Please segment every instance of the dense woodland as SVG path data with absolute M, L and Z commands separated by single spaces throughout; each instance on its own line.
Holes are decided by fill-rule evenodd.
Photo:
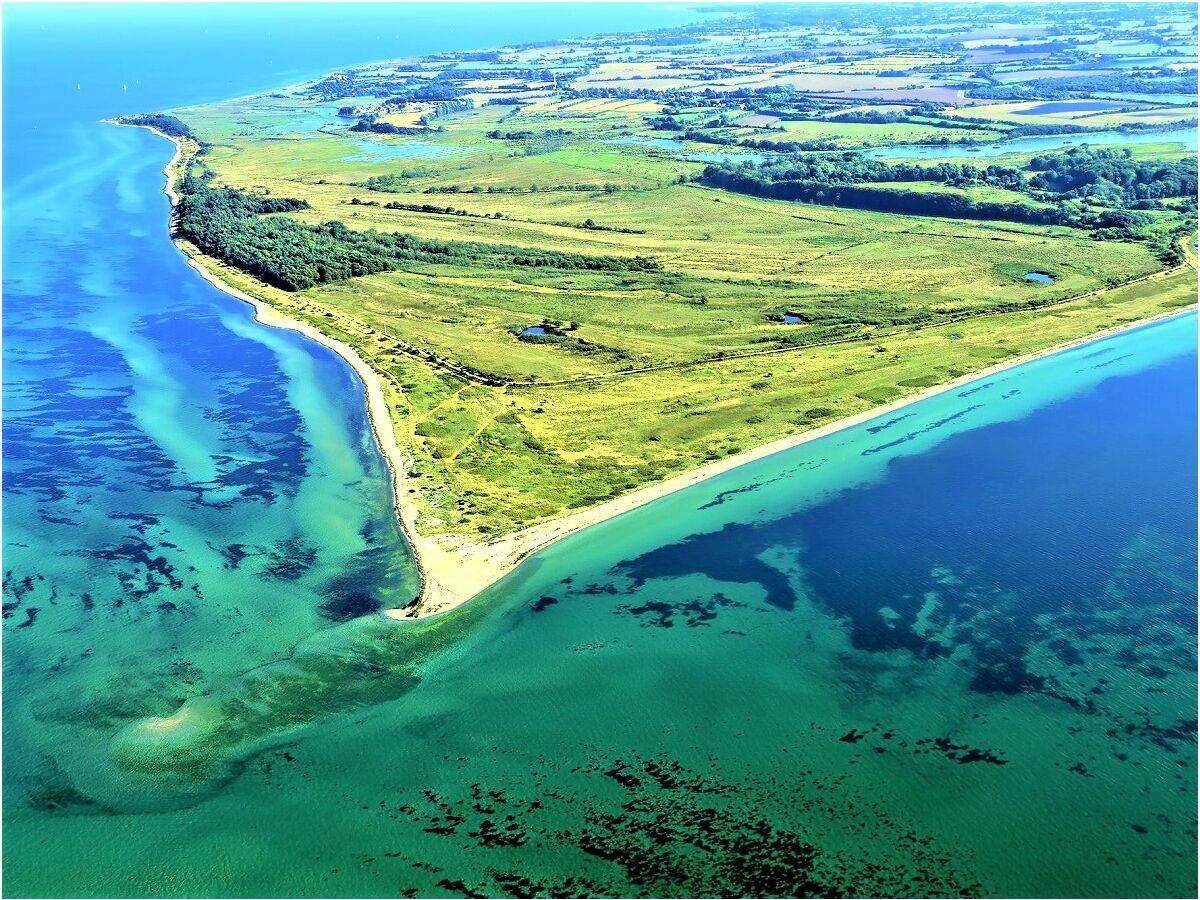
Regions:
M 1100 238 L 1142 238 L 1153 217 L 1137 210 L 1159 208 L 1163 199 L 1177 199 L 1194 213 L 1198 179 L 1195 157 L 1173 162 L 1146 162 L 1135 160 L 1129 150 L 1109 150 L 1080 147 L 1063 153 L 1045 154 L 1031 160 L 1032 176 L 1012 167 L 946 163 L 928 166 L 912 164 L 888 164 L 851 153 L 775 161 L 760 166 L 720 164 L 707 167 L 699 179 L 704 184 L 754 196 L 899 213 L 977 219 L 993 219 L 1089 228 Z M 1033 199 L 1047 201 L 1050 205 L 979 200 L 956 192 L 916 192 L 893 187 L 866 186 L 871 184 L 928 181 L 954 187 L 988 186 L 1026 193 Z
M 1198 86 L 1196 71 L 1182 73 L 1167 69 L 1160 72 L 1145 74 L 1120 74 L 1034 79 L 1010 84 L 994 83 L 990 85 L 972 87 L 965 92 L 972 98 L 1000 100 L 1057 100 L 1088 96 L 1096 92 L 1140 94 L 1196 94 Z M 990 70 L 986 67 L 977 74 L 991 76 Z
M 778 160 L 758 166 L 721 164 L 707 167 L 697 180 L 707 185 L 754 196 L 915 215 L 1011 221 L 1090 228 L 1098 238 L 1147 238 L 1154 219 L 1150 212 L 1169 200 L 1194 214 L 1197 177 L 1195 158 L 1172 162 L 1135 161 L 1129 151 L 1080 148 L 1033 158 L 1029 175 L 1016 168 L 942 162 L 928 167 L 909 163 L 889 164 L 850 152 Z M 189 174 L 184 180 L 177 222 L 179 231 L 202 250 L 283 289 L 295 291 L 343 279 L 393 270 L 407 264 L 426 263 L 517 266 L 569 270 L 654 272 L 662 267 L 649 257 L 606 257 L 480 244 L 427 241 L 409 234 L 351 230 L 337 220 L 311 226 L 278 214 L 306 209 L 304 200 L 256 195 L 231 188 L 213 188 L 204 177 Z M 954 187 L 987 186 L 1021 192 L 1050 203 L 984 201 L 956 191 L 916 192 L 893 185 L 906 182 L 928 182 Z
M 203 178 L 190 174 L 184 179 L 176 218 L 178 231 L 203 251 L 284 290 L 296 291 L 344 279 L 394 270 L 411 263 L 440 263 L 481 266 L 508 265 L 548 269 L 626 272 L 656 272 L 662 266 L 650 257 L 608 257 L 460 242 L 441 242 L 421 239 L 409 234 L 351 230 L 338 220 L 310 226 L 288 217 L 268 214 L 298 211 L 308 207 L 306 200 L 266 197 L 230 188 L 213 188 Z
M 121 117 L 118 121 L 124 124 L 153 128 L 171 137 L 184 138 L 192 138 L 193 134 L 188 125 L 176 117 L 161 113 L 151 113 L 147 114 Z
M 1036 173 L 1029 183 L 1032 188 L 1056 195 L 1063 199 L 1088 199 L 1115 206 L 1136 206 L 1141 201 L 1177 198 L 1195 198 L 1197 191 L 1197 170 L 1195 158 L 1172 162 L 1136 161 L 1129 150 L 1113 150 L 1078 147 L 1059 153 L 1035 156 L 1028 167 Z

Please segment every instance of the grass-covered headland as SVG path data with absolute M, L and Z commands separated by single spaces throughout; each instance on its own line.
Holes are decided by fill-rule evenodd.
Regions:
M 1180 86 L 1195 87 L 1194 16 L 1153 9 L 1133 46 L 1147 58 L 1131 73 L 1116 24 L 1080 31 L 1063 8 L 1031 8 L 1021 31 L 989 8 L 928 6 L 904 15 L 879 7 L 874 40 L 864 43 L 842 11 L 741 10 L 703 25 L 649 34 L 409 59 L 341 72 L 286 91 L 126 120 L 160 129 L 186 147 L 177 171 L 177 234 L 184 248 L 230 284 L 354 347 L 381 378 L 398 440 L 414 461 L 403 502 L 417 506 L 422 534 L 491 538 L 1017 357 L 1194 303 L 1196 280 L 1190 241 L 1196 227 L 1195 105 L 1179 101 Z M 1031 41 L 1028 27 L 1055 32 L 1054 41 Z

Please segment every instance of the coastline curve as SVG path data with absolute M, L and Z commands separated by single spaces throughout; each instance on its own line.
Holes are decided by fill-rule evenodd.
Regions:
M 488 543 L 473 543 L 460 538 L 422 537 L 417 527 L 418 509 L 404 502 L 411 458 L 401 451 L 387 406 L 381 378 L 349 344 L 327 335 L 311 325 L 285 316 L 269 304 L 227 283 L 178 243 L 190 266 L 214 287 L 251 306 L 258 324 L 295 331 L 336 353 L 347 362 L 365 387 L 368 418 L 376 443 L 388 467 L 396 517 L 412 555 L 419 585 L 417 596 L 406 606 L 386 610 L 383 615 L 394 620 L 425 618 L 460 606 L 503 578 L 532 555 L 570 535 L 751 462 L 797 447 L 1026 363 L 1158 321 L 1195 312 L 1196 303 L 1092 333 L 1083 337 L 1012 358 L 813 429 L 775 440 L 584 509 L 548 519 Z M 172 142 L 176 151 L 164 169 L 164 191 L 174 210 L 180 199 L 174 187 L 174 174 L 185 151 L 183 141 L 154 127 L 108 119 L 113 124 L 146 129 Z M 171 234 L 177 238 L 172 214 Z M 1193 265 L 1190 255 L 1184 267 Z

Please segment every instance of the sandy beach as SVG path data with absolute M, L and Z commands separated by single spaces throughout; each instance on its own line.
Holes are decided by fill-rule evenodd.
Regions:
M 525 558 L 574 533 L 751 462 L 821 438 L 1033 360 L 1156 321 L 1192 312 L 1194 305 L 1105 330 L 1062 344 L 1026 354 L 803 433 L 784 437 L 736 455 L 705 465 L 598 505 L 545 521 L 484 544 L 451 536 L 423 537 L 416 527 L 418 509 L 400 499 L 408 496 L 408 474 L 412 461 L 399 447 L 385 399 L 381 379 L 350 345 L 330 337 L 308 324 L 285 317 L 265 302 L 224 282 L 218 274 L 188 254 L 189 264 L 213 286 L 252 306 L 258 323 L 296 331 L 332 350 L 348 362 L 365 386 L 369 419 L 377 442 L 390 470 L 397 518 L 413 553 L 421 588 L 415 602 L 404 608 L 387 610 L 386 616 L 396 619 L 423 617 L 445 612 L 468 601 L 515 569 Z M 174 206 L 179 200 L 173 185 L 174 170 L 183 154 L 183 142 L 154 128 L 139 125 L 173 142 L 176 154 L 163 170 L 167 181 L 164 190 Z
M 599 505 L 543 522 L 487 544 L 465 543 L 436 545 L 436 555 L 426 562 L 430 576 L 439 582 L 434 591 L 422 596 L 419 615 L 427 615 L 453 608 L 477 594 L 517 567 L 525 558 L 569 535 L 756 460 L 800 446 L 973 382 L 1052 354 L 1160 320 L 1190 313 L 1195 307 L 1187 307 L 1106 330 L 1038 352 L 1027 354 L 927 389 L 898 400 L 796 435 L 788 436 L 643 488 Z M 387 614 L 397 617 L 407 616 L 405 610 L 392 610 Z

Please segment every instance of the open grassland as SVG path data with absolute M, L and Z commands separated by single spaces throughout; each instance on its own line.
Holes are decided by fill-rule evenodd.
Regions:
M 1073 109 L 1070 101 L 1044 101 L 1036 100 L 1011 103 L 996 103 L 972 106 L 946 111 L 950 116 L 981 118 L 1012 124 L 1068 124 L 1110 128 L 1140 123 L 1159 125 L 1178 122 L 1196 122 L 1196 106 L 1145 105 L 1133 102 L 1115 100 L 1104 102 L 1106 109 L 1086 108 Z
M 327 290 L 287 294 L 207 261 L 232 284 L 356 347 L 382 379 L 399 441 L 413 456 L 412 501 L 419 503 L 423 534 L 495 535 L 600 501 L 710 461 L 874 407 L 996 363 L 1195 303 L 1196 272 L 1187 267 L 1035 311 L 973 318 L 932 327 L 881 329 L 869 339 L 679 366 L 636 374 L 617 373 L 559 384 L 491 387 L 472 382 L 401 348 L 412 339 L 405 317 L 392 320 L 393 331 L 380 330 L 352 306 L 336 305 Z M 489 353 L 488 340 L 475 340 L 469 348 Z
M 778 151 L 736 141 L 826 141 L 814 153 L 901 143 L 990 142 L 1021 125 L 1123 125 L 1194 118 L 1194 107 L 1036 113 L 1044 101 L 982 102 L 886 119 L 913 89 L 955 99 L 979 80 L 970 52 L 934 53 L 842 35 L 836 49 L 793 59 L 803 28 L 767 31 L 704 35 L 703 50 L 631 38 L 608 46 L 569 44 L 515 50 L 469 69 L 452 109 L 435 98 L 387 107 L 370 80 L 429 79 L 465 60 L 411 60 L 372 69 L 320 100 L 310 87 L 176 111 L 206 146 L 200 160 L 209 185 L 302 202 L 303 208 L 271 213 L 311 226 L 337 220 L 354 232 L 404 233 L 447 245 L 492 248 L 487 261 L 408 261 L 391 269 L 288 293 L 181 245 L 232 285 L 354 347 L 380 376 L 400 446 L 412 457 L 411 496 L 423 535 L 496 536 L 1014 358 L 1195 302 L 1195 264 L 1168 270 L 1147 241 L 1097 240 L 1080 228 L 906 215 L 763 199 L 696 184 L 707 163 L 722 153 L 757 162 Z M 866 188 L 1046 207 L 1046 202 L 998 185 L 884 181 Z M 732 122 L 757 108 L 712 97 L 766 86 L 798 88 L 763 112 L 788 116 L 770 128 L 741 128 Z M 553 254 L 655 262 L 645 269 L 514 263 Z M 1005 62 L 1039 78 L 1079 73 L 1035 54 L 1006 54 Z M 980 41 L 1043 41 L 1042 31 L 1014 26 L 981 33 Z M 1138 158 L 1179 160 L 1179 146 L 1135 144 Z M 1024 167 L 1030 153 L 981 162 Z M 838 121 L 849 111 L 876 114 L 879 121 Z M 1053 276 L 1052 285 L 1027 282 L 1030 271 Z M 676 121 L 665 129 L 652 126 L 667 110 Z M 548 336 L 521 336 L 531 325 L 548 328 Z M 1167 222 L 1179 203 L 1152 213 Z
M 835 118 L 826 120 L 789 121 L 782 124 L 788 139 L 799 140 L 832 140 L 848 146 L 858 145 L 866 147 L 906 143 L 935 142 L 943 138 L 954 140 L 964 139 L 974 142 L 997 139 L 1003 136 L 1003 130 L 972 130 L 941 128 L 911 122 L 882 124 L 839 121 Z

